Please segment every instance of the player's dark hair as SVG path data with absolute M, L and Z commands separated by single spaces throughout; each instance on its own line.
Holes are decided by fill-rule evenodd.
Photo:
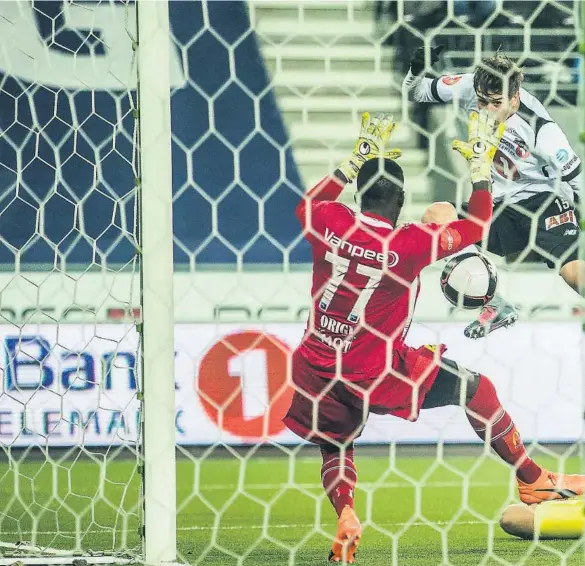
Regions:
M 515 62 L 504 54 L 498 51 L 492 56 L 482 60 L 475 70 L 473 83 L 475 91 L 487 94 L 497 93 L 498 94 L 503 94 L 507 86 L 507 97 L 510 98 L 517 94 L 523 81 L 524 76 L 521 70 L 515 63 Z
M 365 162 L 357 175 L 357 187 L 362 210 L 376 210 L 380 211 L 394 209 L 398 215 L 404 203 L 404 175 L 401 167 L 396 161 L 388 159 L 373 159 Z

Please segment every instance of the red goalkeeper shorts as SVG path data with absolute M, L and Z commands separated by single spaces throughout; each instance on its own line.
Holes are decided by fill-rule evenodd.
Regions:
M 424 399 L 434 382 L 440 368 L 439 361 L 446 348 L 441 345 L 410 348 L 394 352 L 393 373 L 378 379 L 374 378 L 358 382 L 351 382 L 342 378 L 328 379 L 317 376 L 303 356 L 297 352 L 292 357 L 292 375 L 295 391 L 291 405 L 283 421 L 288 428 L 302 438 L 317 444 L 338 443 L 348 443 L 359 437 L 370 413 L 389 414 L 412 421 L 417 420 Z

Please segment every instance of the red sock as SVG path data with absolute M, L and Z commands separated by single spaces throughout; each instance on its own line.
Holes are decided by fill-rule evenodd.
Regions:
M 333 446 L 321 447 L 323 463 L 321 470 L 321 476 L 322 484 L 338 516 L 346 505 L 354 508 L 354 489 L 357 482 L 357 471 L 353 461 L 354 455 L 354 451 L 353 446 L 346 448 L 344 452 Z
M 488 441 L 496 453 L 506 462 L 516 467 L 516 477 L 526 483 L 534 483 L 538 478 L 542 470 L 527 454 L 519 433 L 510 416 L 501 405 L 493 383 L 486 377 L 481 375 L 477 391 L 466 407 L 467 418 L 478 436 L 484 441 Z

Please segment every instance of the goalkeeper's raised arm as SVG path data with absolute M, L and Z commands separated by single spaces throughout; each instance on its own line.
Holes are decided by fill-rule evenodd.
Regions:
M 460 153 L 467 161 L 470 169 L 470 176 L 473 190 L 486 190 L 491 191 L 491 167 L 497 148 L 505 130 L 505 123 L 499 122 L 494 114 L 482 109 L 480 112 L 471 112 L 468 123 L 468 141 L 455 140 L 452 145 L 453 149 Z
M 363 112 L 360 133 L 354 148 L 347 158 L 343 160 L 332 174 L 323 179 L 303 196 L 296 209 L 296 214 L 302 226 L 306 236 L 311 236 L 310 229 L 315 228 L 314 215 L 324 202 L 331 202 L 336 201 L 346 184 L 352 182 L 356 179 L 361 168 L 367 161 L 384 159 L 395 160 L 400 157 L 401 151 L 396 148 L 388 148 L 387 144 L 396 126 L 392 116 L 385 114 L 372 115 L 368 112 Z

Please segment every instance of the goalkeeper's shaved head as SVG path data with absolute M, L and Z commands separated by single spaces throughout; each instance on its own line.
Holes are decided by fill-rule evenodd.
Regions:
M 357 187 L 361 205 L 361 210 L 365 212 L 371 212 L 387 218 L 393 223 L 396 223 L 404 202 L 404 175 L 402 169 L 396 161 L 388 159 L 373 159 L 365 162 L 357 175 Z

